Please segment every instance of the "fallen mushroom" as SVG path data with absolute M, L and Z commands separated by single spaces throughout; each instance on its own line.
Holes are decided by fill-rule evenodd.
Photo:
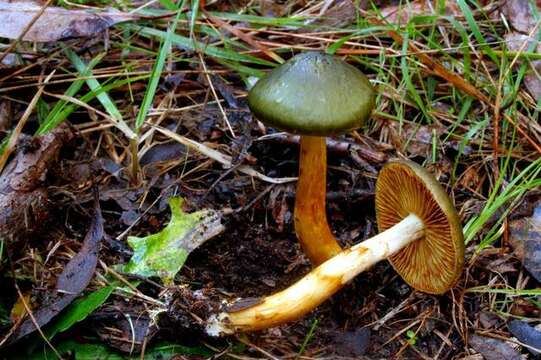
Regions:
M 315 52 L 308 52 L 297 55 L 268 74 L 257 82 L 250 92 L 248 98 L 249 107 L 259 120 L 276 128 L 301 135 L 300 164 L 294 217 L 297 236 L 306 254 L 316 266 L 340 252 L 341 248 L 328 225 L 325 207 L 326 179 L 326 136 L 341 134 L 360 127 L 366 122 L 374 106 L 375 95 L 371 85 L 366 76 L 356 68 L 333 56 Z
M 464 260 L 464 242 L 460 221 L 451 201 L 435 178 L 422 167 L 409 161 L 396 161 L 385 166 L 378 177 L 376 188 L 376 206 L 378 226 L 383 232 L 367 240 L 341 252 L 317 267 L 293 285 L 282 291 L 244 307 L 241 299 L 226 311 L 209 317 L 206 328 L 208 334 L 213 336 L 266 329 L 298 318 L 312 310 L 335 293 L 356 276 L 379 261 L 388 258 L 395 269 L 413 288 L 430 294 L 442 294 L 449 290 L 456 282 L 460 276 Z

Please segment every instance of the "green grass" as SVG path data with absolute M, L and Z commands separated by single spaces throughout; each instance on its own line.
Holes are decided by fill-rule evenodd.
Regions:
M 507 157 L 506 161 L 501 169 L 501 173 L 480 214 L 474 217 L 467 222 L 464 228 L 465 238 L 466 243 L 472 241 L 481 231 L 491 218 L 493 218 L 498 210 L 503 210 L 495 223 L 488 231 L 483 234 L 478 246 L 478 250 L 480 250 L 496 241 L 501 235 L 503 221 L 509 213 L 527 191 L 541 187 L 541 157 L 521 171 L 512 168 L 513 166 L 510 161 L 510 157 Z M 511 181 L 503 187 L 504 179 L 509 177 L 505 175 L 510 175 Z
M 298 352 L 295 358 L 296 360 L 300 358 L 304 353 L 308 345 L 312 339 L 317 328 L 319 322 L 318 319 L 314 319 L 306 335 Z
M 89 78 L 85 80 L 88 87 L 95 93 L 98 100 L 110 116 L 112 121 L 119 130 L 121 130 L 128 139 L 133 139 L 137 135 L 130 129 L 129 125 L 125 122 L 121 113 L 107 92 L 103 90 L 102 86 L 99 81 L 92 77 L 92 72 L 77 55 L 77 54 L 66 47 L 65 51 L 68 58 L 79 72 L 80 75 Z M 96 56 L 97 61 L 106 54 Z
M 490 247 L 499 247 L 505 220 L 530 191 L 541 187 L 541 158 L 506 117 L 531 134 L 526 121 L 539 122 L 541 99 L 533 106 L 523 84 L 533 62 L 541 59 L 533 45 L 520 52 L 508 50 L 503 40 L 507 25 L 483 13 L 482 7 L 475 1 L 457 0 L 461 17 L 444 14 L 445 1 L 433 2 L 438 14 L 412 16 L 409 22 L 401 25 L 387 23 L 383 25 L 370 22 L 370 16 L 382 18 L 380 9 L 373 7 L 368 16 L 358 13 L 356 21 L 342 28 L 327 26 L 320 28 L 305 21 L 313 18 L 292 13 L 280 18 L 260 16 L 256 5 L 230 12 L 209 10 L 209 14 L 240 28 L 250 27 L 251 31 L 242 30 L 255 38 L 268 40 L 278 44 L 272 51 L 287 59 L 297 46 L 305 46 L 335 54 L 348 49 L 373 49 L 375 53 L 347 56 L 348 61 L 364 70 L 378 88 L 377 107 L 369 126 L 358 131 L 371 138 L 394 146 L 392 135 L 399 138 L 396 148 L 388 151 L 389 156 L 409 157 L 443 171 L 448 191 L 453 193 L 463 217 L 465 240 L 474 258 Z M 77 52 L 77 42 L 64 50 L 56 61 L 61 64 L 57 72 L 69 77 L 70 82 L 50 91 L 63 96 L 60 100 L 44 96 L 37 106 L 37 136 L 46 133 L 65 121 L 74 120 L 83 103 L 105 113 L 114 124 L 115 145 L 119 148 L 139 150 L 149 112 L 167 92 L 159 88 L 168 62 L 199 70 L 199 56 L 242 96 L 252 77 L 260 77 L 277 65 L 228 32 L 210 23 L 199 9 L 200 1 L 184 1 L 158 0 L 164 9 L 145 9 L 139 12 L 146 15 L 173 14 L 168 18 L 121 24 L 110 30 L 110 48 Z M 466 296 L 476 296 L 487 302 L 492 301 L 500 314 L 507 314 L 513 298 L 519 296 L 534 301 L 541 293 L 540 289 L 516 289 L 507 284 L 505 288 L 481 284 L 466 290 Z M 485 104 L 465 94 L 436 75 L 409 47 L 412 43 L 450 70 L 482 91 L 492 103 Z M 499 95 L 501 107 L 498 158 L 494 160 L 492 144 L 495 102 Z M 432 129 L 428 153 L 415 154 L 416 131 L 428 126 Z M 305 336 L 298 353 L 299 358 L 308 350 L 319 324 L 315 320 Z M 467 189 L 463 177 L 465 169 L 477 169 L 480 182 Z M 196 101 L 179 91 L 172 106 L 179 106 Z M 389 30 L 398 32 L 404 41 L 400 45 L 388 35 Z M 468 199 L 481 206 L 477 213 L 468 212 Z M 101 79 L 97 74 L 114 67 L 111 77 Z M 264 30 L 277 30 L 283 34 L 270 36 Z M 329 41 L 318 42 L 308 37 L 326 37 Z M 83 354 L 93 349 L 91 345 L 78 350 Z M 287 33 L 307 36 L 307 38 L 287 37 Z M 27 84 L 18 78 L 10 85 Z M 185 119 L 182 114 L 177 117 L 180 126 Z M 128 75 L 135 71 L 147 72 L 142 75 Z M 397 129 L 397 134 L 389 135 L 389 128 Z M 131 3 L 114 3 L 129 8 Z M 122 166 L 129 167 L 129 160 L 124 160 Z M 451 150 L 450 142 L 458 144 Z M 539 30 L 534 37 L 541 39 Z M 412 132 L 405 135 L 406 128 Z
M 160 50 L 156 59 L 150 75 L 149 82 L 147 86 L 141 106 L 135 121 L 135 130 L 138 134 L 143 125 L 154 99 L 160 78 L 162 74 L 166 58 L 171 50 L 172 39 L 174 34 L 185 2 L 183 2 L 177 11 L 177 15 L 170 25 L 161 45 Z

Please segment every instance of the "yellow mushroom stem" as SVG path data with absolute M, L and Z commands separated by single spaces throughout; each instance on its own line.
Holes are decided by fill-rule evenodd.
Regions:
M 329 227 L 326 214 L 326 142 L 325 137 L 302 135 L 300 139 L 299 177 L 297 186 L 294 216 L 295 222 L 295 230 L 304 252 L 315 266 L 320 264 L 341 252 L 341 248 Z
M 299 318 L 312 310 L 334 294 L 357 275 L 378 262 L 389 257 L 415 240 L 421 239 L 424 235 L 424 224 L 418 216 L 410 214 L 400 222 L 387 230 L 367 240 L 341 252 L 320 265 L 294 284 L 282 291 L 264 298 L 254 305 L 242 308 L 238 310 L 226 312 L 211 316 L 207 323 L 207 334 L 214 336 L 239 332 L 245 332 L 254 331 L 276 326 Z

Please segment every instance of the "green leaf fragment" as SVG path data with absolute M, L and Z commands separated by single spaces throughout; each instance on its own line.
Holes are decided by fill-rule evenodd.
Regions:
M 181 207 L 184 200 L 178 196 L 170 199 L 169 204 L 171 211 L 171 219 L 168 225 L 160 232 L 143 237 L 129 237 L 128 242 L 134 253 L 128 264 L 123 268 L 124 272 L 146 277 L 159 277 L 167 285 L 172 283 L 175 276 L 183 265 L 189 253 L 207 240 L 223 231 L 223 226 L 220 222 L 220 213 L 213 210 L 202 210 L 191 213 L 185 213 Z
M 115 287 L 111 286 L 106 286 L 87 295 L 86 297 L 79 299 L 67 307 L 58 318 L 46 331 L 47 337 L 50 339 L 58 333 L 65 331 L 72 327 L 75 324 L 83 320 L 106 301 L 112 293 Z

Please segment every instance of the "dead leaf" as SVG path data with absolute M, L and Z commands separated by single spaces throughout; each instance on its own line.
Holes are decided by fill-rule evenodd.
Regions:
M 316 17 L 314 17 L 313 21 L 307 21 L 307 23 L 321 27 L 345 27 L 351 25 L 356 19 L 356 6 L 362 9 L 366 9 L 368 3 L 367 1 L 355 2 L 348 0 L 340 0 L 336 1 L 325 1 Z
M 515 220 L 510 223 L 510 234 L 509 241 L 513 248 L 516 256 L 520 259 L 524 266 L 537 281 L 541 282 L 541 201 L 538 201 L 535 206 L 531 217 L 527 217 Z
M 505 40 L 507 48 L 511 51 L 516 52 L 522 51 L 523 52 L 527 51 L 533 47 L 535 47 L 534 52 L 541 53 L 541 44 L 538 40 L 526 35 L 515 32 L 506 35 Z M 529 67 L 524 77 L 524 84 L 533 98 L 537 101 L 541 98 L 541 60 L 529 61 Z M 523 62 L 517 61 L 518 66 Z
M 521 355 L 519 351 L 510 346 L 507 342 L 497 339 L 490 338 L 476 335 L 471 335 L 469 338 L 469 344 L 477 351 L 482 354 L 485 360 L 522 360 Z
M 527 349 L 533 354 L 537 355 L 541 354 L 541 331 L 537 330 L 532 326 L 525 322 L 520 320 L 511 320 L 508 324 L 509 331 L 521 342 L 529 346 Z M 537 351 L 533 349 L 539 350 Z
M 524 79 L 524 83 L 528 91 L 537 103 L 541 98 L 541 61 L 533 61 L 531 64 L 531 69 L 525 75 Z
M 169 142 L 155 145 L 148 150 L 140 159 L 140 165 L 144 166 L 158 162 L 162 162 L 176 160 L 176 161 L 185 159 L 186 155 L 186 147 L 180 143 L 174 142 Z
M 519 297 L 513 298 L 513 303 L 510 309 L 510 313 L 516 316 L 522 317 L 539 318 L 541 314 L 541 308 L 534 303 L 526 299 Z
M 48 7 L 33 25 L 23 38 L 24 41 L 47 42 L 70 38 L 85 37 L 95 36 L 111 26 L 121 22 L 136 20 L 141 17 L 123 12 L 111 8 L 104 11 L 76 10 L 57 7 Z M 12 39 L 17 39 L 20 35 L 27 27 L 35 16 L 40 12 L 42 5 L 34 2 L 14 2 L 7 0 L 0 0 L 0 37 Z
M 183 198 L 173 196 L 169 201 L 171 212 L 171 220 L 160 232 L 143 237 L 128 236 L 128 243 L 135 253 L 127 264 L 122 267 L 122 271 L 144 277 L 159 276 L 166 285 L 172 284 L 175 276 L 183 265 L 188 255 L 207 240 L 221 233 L 225 229 L 221 222 L 221 212 L 208 209 L 190 213 L 185 213 L 182 209 Z
M 69 261 L 61 275 L 57 278 L 56 290 L 47 302 L 34 312 L 33 310 L 33 319 L 28 318 L 15 330 L 10 339 L 9 343 L 12 343 L 36 330 L 35 322 L 40 328 L 48 323 L 74 300 L 87 286 L 94 275 L 98 257 L 99 244 L 103 237 L 103 222 L 97 194 L 95 194 L 94 205 L 94 213 L 90 227 L 86 235 L 81 248 L 79 252 Z
M 507 48 L 511 51 L 516 52 L 522 49 L 524 51 L 533 46 L 534 46 L 536 51 L 539 52 L 541 48 L 541 44 L 538 40 L 527 35 L 516 32 L 512 32 L 505 35 L 505 41 Z
M 77 254 L 70 260 L 57 280 L 57 291 L 77 295 L 83 291 L 92 279 L 97 263 L 98 258 L 99 244 L 103 237 L 103 220 L 97 196 L 94 202 L 94 215 L 93 220 L 84 240 L 81 248 Z
M 209 76 L 213 84 L 216 89 L 222 96 L 226 101 L 229 107 L 234 109 L 238 109 L 239 105 L 234 93 L 234 88 L 230 85 L 225 82 L 222 78 L 214 74 L 210 74 Z
M 492 313 L 484 311 L 482 311 L 479 315 L 479 320 L 481 324 L 484 329 L 489 329 L 497 327 L 500 324 L 501 320 L 498 316 Z
M 418 1 L 403 3 L 396 5 L 386 7 L 381 10 L 382 17 L 389 23 L 407 24 L 412 18 L 419 16 L 424 16 L 437 15 L 433 10 L 440 5 L 431 3 L 436 3 L 434 1 L 430 2 L 423 0 L 422 1 Z M 445 2 L 445 15 L 449 16 L 454 15 L 460 15 L 460 10 L 454 2 Z
M 511 255 L 503 255 L 502 257 L 498 257 L 498 258 L 491 261 L 486 265 L 486 268 L 491 271 L 501 274 L 507 273 L 510 272 L 516 272 L 517 270 L 513 264 L 509 259 L 513 256 Z
M 391 140 L 395 148 L 402 149 L 411 155 L 420 156 L 427 158 L 431 156 L 434 139 L 438 142 L 445 129 L 441 125 L 437 124 L 427 126 L 407 123 L 401 124 L 394 122 L 389 125 Z
M 6 239 L 15 239 L 22 235 L 36 230 L 44 223 L 48 216 L 48 209 L 50 205 L 47 199 L 47 193 L 41 186 L 46 178 L 48 170 L 56 160 L 62 146 L 74 136 L 66 126 L 60 126 L 51 133 L 38 137 L 21 139 L 15 156 L 0 175 L 0 233 Z
M 259 11 L 263 16 L 268 17 L 281 17 L 286 15 L 289 11 L 291 5 L 287 2 L 280 2 L 272 0 L 259 0 L 259 7 L 260 7 Z
M 517 31 L 525 34 L 529 34 L 535 26 L 537 22 L 531 7 L 529 0 L 507 0 L 502 7 L 502 12 L 509 22 L 513 28 Z

